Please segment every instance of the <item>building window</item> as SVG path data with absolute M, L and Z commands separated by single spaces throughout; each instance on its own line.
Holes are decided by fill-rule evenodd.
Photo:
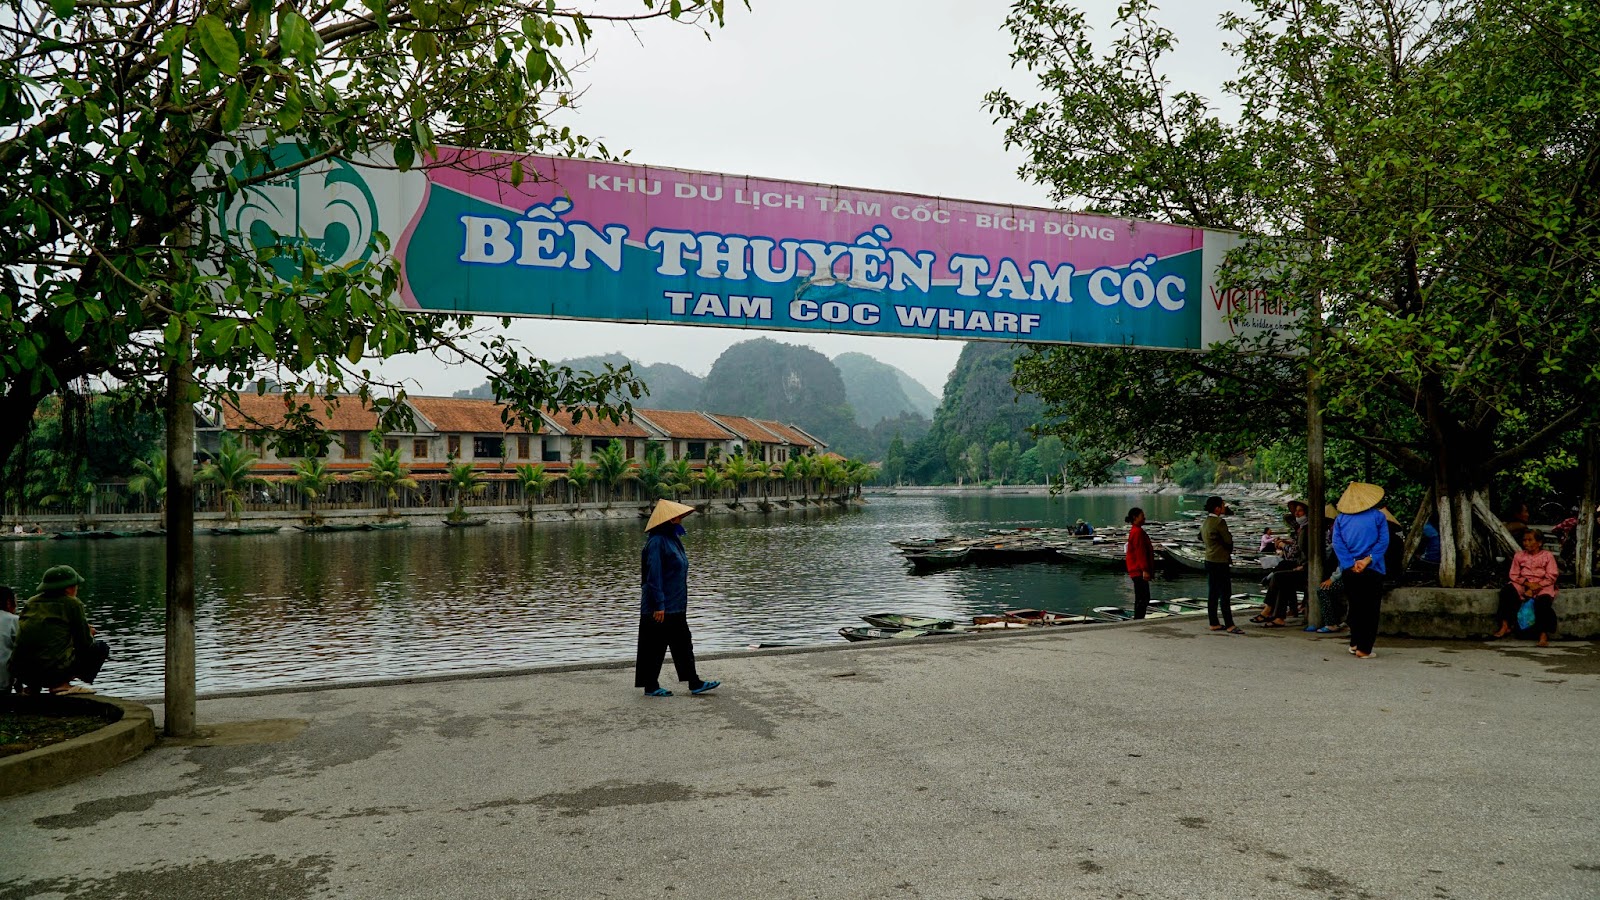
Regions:
M 428 440 L 424 439 L 415 439 L 413 442 L 413 459 L 427 459 L 429 454 Z
M 475 437 L 473 441 L 474 453 L 474 458 L 480 459 L 504 457 L 504 439 L 500 437 Z
M 362 432 L 344 432 L 342 437 L 343 459 L 360 459 L 362 455 L 362 447 L 364 436 Z
M 691 460 L 699 460 L 704 461 L 707 457 L 707 446 L 706 442 L 700 441 L 691 441 L 687 443 L 687 450 L 686 457 Z
M 530 437 L 525 436 L 518 436 L 517 441 L 518 458 L 525 460 L 530 457 Z
M 461 451 L 461 439 L 459 435 L 451 435 L 447 437 L 447 453 L 450 458 L 459 458 Z
M 557 439 L 547 439 L 541 439 L 541 461 L 548 463 L 561 461 L 561 455 Z
M 384 447 L 385 451 L 393 452 L 399 450 L 400 443 L 399 439 L 393 438 L 384 438 Z
M 591 454 L 599 453 L 605 449 L 612 442 L 611 439 L 592 439 L 590 443 Z

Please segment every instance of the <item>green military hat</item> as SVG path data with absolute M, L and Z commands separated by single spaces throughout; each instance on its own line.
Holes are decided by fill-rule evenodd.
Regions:
M 37 589 L 40 594 L 58 593 L 76 585 L 82 584 L 84 580 L 71 565 L 58 565 L 46 570 Z

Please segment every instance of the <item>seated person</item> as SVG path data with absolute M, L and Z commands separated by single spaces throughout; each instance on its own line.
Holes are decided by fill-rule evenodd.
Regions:
M 1277 543 L 1270 526 L 1263 529 L 1258 548 L 1258 552 L 1263 553 L 1267 553 L 1276 549 Z
M 1073 533 L 1079 536 L 1091 536 L 1095 533 L 1094 528 L 1082 519 L 1078 519 L 1075 526 Z
M 109 655 L 109 646 L 103 641 L 93 640 L 94 630 L 88 623 L 83 605 L 76 595 L 83 580 L 71 566 L 59 565 L 46 570 L 35 596 L 28 600 L 19 619 L 16 643 L 11 662 L 12 677 L 30 694 L 45 690 L 52 694 L 75 694 L 94 693 L 91 689 L 72 684 L 73 678 L 92 684 Z
M 0 697 L 11 692 L 10 664 L 18 628 L 18 619 L 15 593 L 9 586 L 0 586 Z
M 1557 564 L 1551 553 L 1543 548 L 1543 535 L 1536 529 L 1525 529 L 1522 540 L 1523 548 L 1514 555 L 1510 566 L 1508 583 L 1501 589 L 1497 614 L 1498 631 L 1492 636 L 1500 639 L 1514 630 L 1530 630 L 1539 633 L 1538 646 L 1548 647 L 1548 636 L 1556 630 L 1557 622 L 1553 607 L 1556 594 Z M 1531 601 L 1532 607 L 1531 629 L 1519 623 L 1519 614 L 1523 606 Z
M 1431 519 L 1423 524 L 1420 551 L 1420 560 L 1426 564 L 1436 566 L 1440 563 L 1442 551 L 1440 533 Z

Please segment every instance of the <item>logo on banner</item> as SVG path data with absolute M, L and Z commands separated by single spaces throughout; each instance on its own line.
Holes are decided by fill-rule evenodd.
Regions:
M 292 280 L 300 273 L 302 251 L 310 250 L 321 265 L 354 268 L 367 264 L 380 250 L 377 238 L 380 211 L 372 190 L 357 168 L 343 159 L 329 158 L 293 170 L 267 180 L 256 182 L 224 198 L 219 211 L 225 232 L 236 248 L 276 252 L 265 264 L 282 280 Z M 237 181 L 245 182 L 266 172 L 288 169 L 310 158 L 304 149 L 294 143 L 279 143 L 269 151 L 266 163 L 251 168 L 241 164 L 230 173 Z

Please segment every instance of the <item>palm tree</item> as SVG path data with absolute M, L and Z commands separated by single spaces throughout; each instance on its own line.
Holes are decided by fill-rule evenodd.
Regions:
M 862 460 L 853 458 L 846 461 L 843 466 L 845 482 L 854 492 L 856 496 L 860 496 L 861 486 L 874 478 L 878 471 L 877 467 Z
M 604 448 L 594 454 L 594 478 L 607 488 L 607 507 L 616 495 L 622 483 L 639 479 L 640 474 L 638 465 L 627 457 L 622 442 L 614 439 Z
M 708 502 L 717 499 L 723 489 L 727 487 L 730 482 L 716 467 L 708 465 L 700 475 L 700 482 L 705 488 Z
M 784 492 L 787 494 L 792 492 L 794 484 L 800 477 L 800 464 L 794 456 L 784 462 L 778 470 L 778 475 L 786 482 Z
M 523 464 L 515 467 L 515 473 L 522 490 L 525 507 L 525 517 L 531 517 L 533 497 L 542 499 L 554 479 L 545 469 L 544 464 Z
M 796 473 L 799 477 L 801 483 L 802 497 L 803 502 L 808 499 L 811 487 L 811 480 L 819 474 L 819 458 L 811 454 L 802 454 L 796 461 Z
M 680 458 L 666 468 L 663 478 L 663 487 L 675 497 L 692 490 L 699 479 L 689 460 L 685 458 Z
M 355 479 L 375 485 L 382 492 L 386 502 L 386 517 L 393 517 L 393 501 L 398 498 L 400 489 L 413 490 L 418 486 L 417 481 L 410 477 L 408 469 L 401 465 L 399 449 L 392 450 L 376 450 L 367 468 L 354 474 Z
M 573 489 L 579 504 L 583 503 L 583 496 L 588 486 L 594 477 L 595 471 L 589 464 L 581 460 L 574 460 L 570 465 L 566 475 L 566 479 Z
M 667 485 L 670 469 L 666 462 L 665 448 L 660 443 L 650 442 L 645 445 L 644 463 L 639 470 L 639 481 L 646 499 L 653 501 L 662 497 L 667 489 Z
M 133 464 L 135 474 L 129 479 L 127 487 L 130 493 L 137 496 L 156 499 L 161 525 L 165 528 L 166 498 L 166 455 L 164 451 L 157 451 L 148 459 L 136 459 Z
M 735 490 L 734 505 L 738 505 L 740 488 L 759 474 L 746 455 L 734 455 L 722 466 L 722 473 L 728 480 Z
M 466 494 L 480 495 L 486 491 L 488 486 L 482 482 L 477 472 L 470 463 L 463 462 L 450 464 L 448 468 L 448 480 L 455 494 L 456 505 L 449 517 L 452 521 L 461 521 L 467 516 L 464 507 Z
M 843 468 L 837 460 L 831 457 L 821 457 L 818 462 L 816 469 L 816 474 L 820 483 L 821 494 L 826 498 L 834 488 L 844 483 L 845 478 Z
M 302 495 L 307 501 L 311 511 L 310 522 L 314 524 L 320 521 L 320 516 L 317 512 L 316 504 L 338 480 L 338 476 L 329 470 L 321 460 L 316 458 L 303 458 L 294 466 L 295 481 Z
M 251 486 L 265 483 L 265 479 L 250 472 L 259 459 L 257 455 L 241 447 L 232 435 L 225 435 L 220 448 L 215 457 L 201 468 L 197 474 L 199 480 L 218 484 L 227 521 L 238 523 L 242 511 L 244 491 Z

